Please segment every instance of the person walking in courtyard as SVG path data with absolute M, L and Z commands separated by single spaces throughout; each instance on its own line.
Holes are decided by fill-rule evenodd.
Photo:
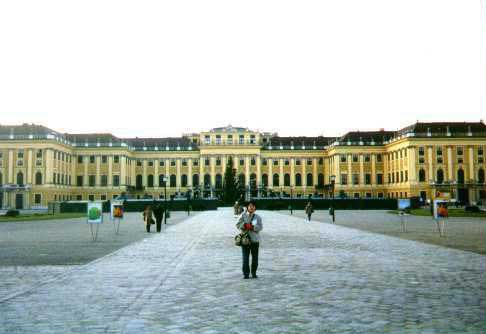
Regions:
M 234 208 L 234 216 L 237 217 L 240 213 L 240 206 L 238 201 L 236 201 L 233 208 Z
M 313 206 L 312 205 L 310 201 L 309 201 L 306 206 L 305 208 L 305 212 L 308 218 L 309 223 L 311 220 L 312 213 L 314 212 Z
M 251 267 L 251 272 L 252 278 L 258 278 L 257 274 L 259 250 L 260 241 L 261 241 L 259 233 L 263 228 L 262 220 L 260 216 L 255 213 L 256 209 L 256 203 L 253 201 L 249 201 L 247 207 L 247 211 L 240 216 L 236 225 L 236 228 L 243 232 L 249 233 L 250 241 L 250 245 L 242 246 L 242 262 L 243 260 L 242 268 L 244 279 L 248 279 L 250 276 L 250 266 L 249 261 L 250 253 L 252 258 Z
M 335 220 L 335 210 L 332 204 L 329 208 L 329 215 L 332 216 L 332 221 L 334 224 Z
M 155 216 L 156 226 L 156 230 L 159 234 L 161 231 L 161 227 L 165 209 L 163 208 L 161 204 L 157 204 L 159 205 L 156 205 L 153 211 L 154 216 Z
M 146 228 L 147 233 L 150 233 L 150 227 L 151 225 L 154 221 L 153 217 L 153 213 L 152 209 L 150 205 L 146 206 L 143 213 L 143 217 Z

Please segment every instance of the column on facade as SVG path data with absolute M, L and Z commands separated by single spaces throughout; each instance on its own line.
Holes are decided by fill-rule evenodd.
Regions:
M 188 171 L 188 178 L 187 183 L 189 187 L 191 187 L 193 186 L 192 179 L 192 167 L 193 159 L 191 158 L 189 159 L 187 159 Z
M 156 188 L 160 187 L 159 178 L 159 169 L 160 161 L 159 159 L 155 159 L 153 163 L 154 163 L 154 174 L 153 179 L 154 187 Z
M 83 158 L 83 165 L 84 169 L 83 182 L 85 187 L 88 186 L 88 167 L 89 157 L 88 155 L 84 155 Z M 49 174 L 52 179 L 52 172 L 48 172 L 48 176 Z M 49 160 L 51 160 L 50 158 Z
M 261 156 L 259 155 L 258 154 L 256 158 L 257 170 L 257 174 L 256 185 L 258 190 L 261 184 L 261 179 L 262 175 L 261 168 Z
M 468 153 L 469 163 L 469 174 L 467 178 L 468 179 L 472 180 L 475 179 L 474 166 L 474 149 L 472 145 L 468 147 L 469 155 Z
M 28 154 L 27 160 L 27 164 L 26 168 L 27 172 L 26 178 L 27 176 L 26 183 L 29 184 L 33 184 L 32 176 L 33 170 L 33 153 L 32 149 L 29 149 L 27 154 Z
M 273 159 L 267 159 L 268 171 L 268 186 L 269 188 L 273 188 Z
M 350 154 L 348 155 L 347 156 L 347 170 L 348 178 L 347 183 L 348 181 L 348 186 L 352 186 L 353 185 L 352 170 L 352 155 Z
M 412 148 L 408 148 L 408 166 L 409 180 L 412 184 L 417 182 L 417 177 L 416 162 L 417 164 L 416 157 L 416 151 L 415 147 L 410 147 Z
M 204 183 L 204 160 L 203 156 L 200 156 L 199 160 L 199 186 L 203 187 Z
M 377 180 L 376 179 L 376 154 L 374 153 L 372 154 L 371 155 L 371 183 L 372 185 L 376 185 Z
M 216 174 L 215 167 L 215 162 L 216 158 L 213 156 L 211 156 L 210 159 L 210 178 L 211 186 L 214 187 L 215 187 L 215 178 Z
M 453 181 L 454 179 L 453 167 L 452 150 L 452 146 L 448 145 L 450 146 L 447 146 L 447 151 L 448 175 L 448 179 L 449 181 Z
M 181 185 L 182 169 L 181 162 L 182 164 L 181 158 L 177 158 L 176 161 L 176 186 L 179 192 Z
M 245 180 L 246 186 L 249 186 L 250 182 L 249 177 L 250 179 L 250 158 L 247 154 L 245 157 Z
M 282 188 L 284 185 L 284 160 L 285 159 L 281 158 L 279 160 L 279 183 Z
M 318 180 L 317 163 L 317 158 L 313 158 L 313 166 L 312 164 L 313 170 L 312 172 L 313 176 L 313 184 L 312 186 L 314 190 L 316 188 L 314 187 L 318 184 Z M 324 164 L 323 165 L 324 167 Z
M 359 165 L 360 177 L 359 183 L 362 187 L 365 183 L 364 176 L 364 156 L 363 154 L 359 154 Z
M 101 164 L 101 157 L 100 155 L 96 155 L 95 158 L 95 165 L 96 169 L 95 182 L 96 187 L 98 187 L 100 186 L 100 182 L 101 174 L 100 176 Z
M 109 155 L 108 158 L 108 186 L 111 187 L 113 186 L 113 181 L 112 183 L 113 177 L 113 155 Z
M 432 146 L 428 146 L 427 148 L 428 162 L 428 179 L 427 181 L 429 182 L 433 180 L 434 180 L 433 161 L 433 157 Z
M 134 158 L 131 162 L 131 181 L 132 185 L 135 185 L 136 183 L 136 161 Z
M 127 160 L 125 156 L 121 156 L 120 161 L 120 185 L 123 186 L 127 184 L 126 179 L 126 166 Z
M 16 183 L 14 180 L 14 174 L 13 176 L 14 166 L 14 152 L 11 148 L 8 152 L 8 183 Z M 51 173 L 52 175 L 52 172 Z
M 143 159 L 142 164 L 142 186 L 146 188 L 147 186 L 147 159 Z
M 290 158 L 290 186 L 293 187 L 295 186 L 295 160 L 294 158 Z
M 307 177 L 306 173 L 307 165 L 307 158 L 301 160 L 301 171 L 302 175 L 301 177 L 303 190 L 304 192 L 305 193 L 307 185 Z
M 169 188 L 170 186 L 170 161 L 169 159 L 165 159 L 165 173 L 164 175 L 167 181 L 166 182 L 166 187 Z

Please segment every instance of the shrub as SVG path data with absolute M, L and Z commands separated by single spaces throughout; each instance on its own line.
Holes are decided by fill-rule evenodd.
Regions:
M 471 212 L 476 213 L 480 212 L 480 210 L 478 206 L 472 205 L 474 206 L 466 206 L 465 208 L 465 212 Z
M 20 211 L 11 209 L 9 210 L 5 213 L 6 218 L 7 217 L 15 217 L 19 216 L 19 212 Z

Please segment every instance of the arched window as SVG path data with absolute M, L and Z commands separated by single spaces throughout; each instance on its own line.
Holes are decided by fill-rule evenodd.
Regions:
M 318 173 L 318 185 L 320 186 L 324 186 L 324 174 L 320 173 L 319 175 Z
M 186 174 L 183 174 L 181 177 L 181 185 L 182 187 L 186 187 L 188 182 L 188 178 Z
M 302 178 L 300 173 L 296 173 L 298 174 L 295 174 L 295 185 L 298 186 L 302 186 Z
M 253 174 L 250 174 L 250 187 L 251 185 L 252 189 L 255 189 L 256 187 L 256 181 L 257 177 L 255 173 L 251 173 Z
M 284 186 L 290 186 L 290 176 L 288 173 L 284 175 Z
M 240 187 L 243 186 L 247 185 L 246 184 L 246 178 L 244 174 L 242 173 L 240 174 L 239 174 L 238 178 L 238 182 Z
M 222 189 L 223 187 L 223 179 L 221 174 L 216 174 L 215 179 L 215 188 L 218 189 Z
M 35 175 L 35 184 L 37 185 L 41 185 L 42 183 L 42 174 L 41 172 L 37 172 Z M 1 184 L 1 180 L 0 182 Z
M 159 186 L 162 187 L 164 186 L 164 174 L 159 174 Z
M 419 182 L 425 182 L 426 177 L 425 174 L 425 170 L 421 168 L 419 171 Z
M 199 184 L 199 174 L 193 174 L 192 178 L 193 182 L 192 181 L 193 185 L 194 186 L 198 186 Z
M 481 183 L 485 183 L 485 173 L 483 169 L 481 167 L 478 171 L 478 182 Z M 0 182 L 1 184 L 1 180 Z
M 461 169 L 459 169 L 457 173 L 457 182 L 460 184 L 464 184 L 464 171 Z
M 279 174 L 275 173 L 273 176 L 273 186 L 275 187 L 279 187 Z
M 176 176 L 175 174 L 171 174 L 170 177 L 170 187 L 176 187 Z
M 444 173 L 442 169 L 438 169 L 437 172 L 437 177 L 436 181 L 438 184 L 442 184 L 444 180 Z
M 313 175 L 312 173 L 308 173 L 307 175 L 306 182 L 307 186 L 313 186 Z
M 268 185 L 268 176 L 267 174 L 263 174 L 262 177 L 262 185 L 265 187 L 269 186 Z
M 21 172 L 20 171 L 17 175 L 17 183 L 18 185 L 22 185 L 24 184 L 23 179 L 23 173 Z
M 139 175 L 136 175 L 136 188 L 142 188 L 143 182 L 143 178 L 141 174 L 137 174 Z
M 147 186 L 150 187 L 154 187 L 154 176 L 151 174 L 149 174 L 147 180 Z
M 204 177 L 204 187 L 209 188 L 211 185 L 211 178 L 209 174 L 205 174 Z

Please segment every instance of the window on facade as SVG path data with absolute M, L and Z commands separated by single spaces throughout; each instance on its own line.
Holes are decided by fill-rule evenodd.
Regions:
M 273 159 L 273 164 L 274 166 L 278 166 L 279 164 L 279 162 L 276 158 L 274 161 Z
M 364 159 L 365 162 L 370 162 L 371 158 L 370 154 L 365 154 Z
M 42 183 L 42 173 L 40 172 L 36 172 L 35 177 L 35 184 L 37 185 L 41 185 Z
M 77 175 L 76 180 L 76 186 L 80 187 L 83 186 L 83 176 L 81 175 Z
M 90 163 L 95 163 L 95 156 L 93 155 L 92 154 L 89 158 Z
M 464 184 L 464 171 L 461 169 L 459 169 L 457 173 L 457 182 L 460 184 Z
M 199 174 L 193 174 L 192 178 L 192 182 L 194 186 L 198 186 L 199 184 Z
M 378 162 L 382 162 L 382 155 L 381 154 L 377 154 L 376 157 L 376 161 Z
M 151 187 L 150 188 L 154 187 L 154 176 L 151 174 L 150 173 L 147 177 L 147 187 Z
M 253 157 L 251 160 L 251 165 L 254 165 L 252 166 L 256 165 L 256 161 Z
M 284 186 L 288 187 L 289 185 L 290 187 L 290 174 L 286 173 L 284 176 Z
M 142 166 L 142 161 L 140 160 L 136 160 L 136 166 Z
M 391 173 L 392 179 L 392 183 L 395 183 L 395 174 L 393 173 Z
M 301 165 L 301 160 L 300 159 L 296 159 L 295 162 L 296 165 Z
M 481 183 L 485 183 L 485 173 L 484 169 L 480 168 L 478 171 L 478 182 Z
M 462 156 L 463 154 L 463 148 L 461 147 L 457 147 L 456 151 L 457 149 L 457 155 Z
M 244 144 L 244 135 L 239 135 L 239 144 Z
M 170 166 L 176 166 L 176 160 L 175 159 L 171 159 L 170 162 Z M 209 162 L 209 159 L 208 160 Z
M 119 155 L 114 155 L 113 158 L 113 162 L 116 164 L 118 164 L 120 159 Z
M 113 181 L 112 179 L 113 186 L 118 187 L 120 184 L 120 176 L 118 175 L 113 175 Z
M 216 166 L 220 166 L 221 164 L 221 158 L 218 157 L 216 160 Z
M 359 160 L 359 158 L 357 154 L 353 154 L 352 157 L 352 162 L 358 162 Z
M 324 158 L 323 160 L 323 158 L 319 158 L 318 163 L 319 165 L 323 165 Z
M 82 155 L 78 155 L 77 157 L 77 161 L 79 164 L 83 163 L 83 156 Z
M 267 164 L 267 159 L 263 158 L 265 159 L 262 159 L 262 165 L 266 166 Z
M 369 185 L 370 183 L 371 185 L 371 174 L 367 173 L 366 175 L 365 173 L 365 184 Z
M 353 180 L 351 181 L 353 181 L 353 185 L 358 185 L 359 183 L 359 174 L 353 174 L 352 176 Z
M 354 193 L 354 197 L 355 199 L 359 199 L 360 197 L 360 193 L 356 193 L 358 192 Z
M 89 194 L 91 195 L 88 195 L 88 200 L 90 201 L 94 201 L 95 200 L 95 196 L 93 194 Z
M 300 173 L 296 173 L 298 174 L 295 174 L 295 186 L 302 186 L 302 178 Z
M 162 159 L 159 160 L 159 165 L 160 167 L 164 167 L 165 165 L 165 161 Z
M 107 186 L 108 181 L 107 183 L 108 178 L 107 175 L 101 175 L 101 186 Z
M 216 174 L 215 179 L 215 188 L 218 189 L 222 189 L 223 187 L 223 179 L 221 174 Z
M 228 135 L 227 140 L 228 144 L 233 144 L 233 136 L 232 135 Z
M 171 176 L 170 174 L 170 187 L 176 187 L 176 175 L 172 174 Z
M 424 147 L 419 147 L 419 156 L 424 156 L 425 152 L 425 151 Z
M 344 185 L 347 185 L 348 181 L 347 178 L 347 174 L 341 174 L 341 181 L 340 183 Z
M 273 176 L 273 186 L 275 187 L 279 187 L 279 174 L 275 173 Z
M 187 160 L 186 159 L 182 159 L 182 166 L 187 166 L 188 164 Z
M 41 198 L 42 198 L 41 194 L 35 194 L 34 197 L 34 202 L 36 205 L 40 205 L 41 203 Z
M 319 175 L 318 173 L 318 186 L 320 187 L 324 186 L 324 174 L 320 173 Z
M 342 154 L 340 156 L 340 162 L 346 162 L 346 155 Z
M 101 159 L 102 157 L 101 161 L 102 159 L 102 163 L 107 163 L 107 156 L 106 155 L 102 155 Z
M 210 136 L 209 135 L 205 135 L 205 144 L 210 144 L 211 143 Z
M 243 166 L 245 162 L 244 159 L 240 159 L 239 161 L 239 165 L 242 166 Z
M 444 180 L 444 173 L 442 169 L 438 169 L 437 172 L 436 182 L 439 184 L 442 184 Z
M 250 144 L 255 144 L 256 142 L 256 140 L 255 135 L 250 135 Z
M 426 176 L 425 171 L 424 169 L 420 169 L 419 172 L 419 182 L 425 182 Z
M 400 171 L 400 182 L 403 182 L 404 180 L 404 176 L 403 171 Z
M 163 187 L 165 182 L 164 181 L 164 174 L 159 174 L 159 184 L 162 188 Z
M 96 178 L 95 175 L 89 175 L 89 186 L 93 187 L 95 186 L 95 182 Z
M 17 174 L 17 179 L 16 177 L 17 185 L 23 185 L 24 183 L 24 179 L 23 174 L 24 173 L 20 172 L 18 173 Z
M 182 187 L 186 187 L 188 183 L 188 176 L 186 174 L 182 174 L 181 177 L 181 185 Z
M 376 180 L 377 184 L 381 184 L 379 185 L 383 184 L 383 174 L 379 173 L 377 174 L 376 175 Z
M 267 174 L 263 174 L 262 177 L 262 185 L 265 187 L 269 186 L 268 185 L 268 176 Z
M 310 165 L 308 166 L 312 165 L 313 162 L 312 159 L 307 159 L 307 165 Z
M 437 157 L 438 156 L 442 156 L 443 154 L 441 146 L 440 148 L 439 146 L 436 150 Z
M 194 166 L 198 166 L 199 165 L 199 161 L 200 160 L 197 159 L 193 160 L 193 164 Z
M 290 163 L 291 162 L 287 159 L 285 159 L 284 164 L 288 166 Z
M 306 182 L 307 186 L 313 186 L 314 182 L 313 181 L 313 175 L 312 173 L 308 173 L 306 177 Z
M 154 164 L 152 160 L 149 160 L 148 163 L 148 167 L 153 167 Z
M 216 135 L 216 144 L 219 144 L 217 145 L 221 144 L 221 135 Z

